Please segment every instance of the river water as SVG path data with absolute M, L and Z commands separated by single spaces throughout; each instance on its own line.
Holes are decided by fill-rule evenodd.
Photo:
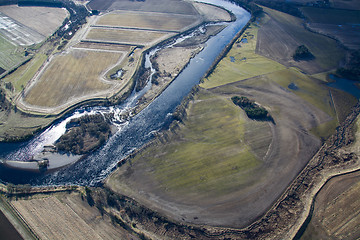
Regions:
M 118 126 L 119 130 L 112 136 L 102 148 L 73 164 L 56 171 L 50 173 L 42 174 L 9 169 L 1 165 L 0 168 L 0 180 L 20 184 L 29 183 L 33 185 L 64 185 L 68 184 L 85 185 L 93 186 L 99 184 L 105 178 L 115 169 L 118 162 L 136 149 L 142 146 L 154 137 L 154 133 L 167 127 L 172 121 L 172 113 L 182 100 L 200 80 L 224 48 L 245 25 L 250 18 L 250 14 L 242 8 L 232 3 L 221 0 L 203 0 L 205 2 L 221 6 L 233 12 L 237 19 L 235 22 L 229 23 L 227 27 L 217 35 L 208 40 L 204 49 L 191 60 L 189 64 L 169 86 L 166 90 L 147 107 L 136 115 L 131 117 L 124 122 L 122 119 L 118 119 Z M 93 113 L 118 112 L 121 117 L 120 113 L 132 107 L 134 103 L 148 87 L 146 87 L 142 92 L 134 94 L 124 103 L 118 106 L 107 108 L 102 107 L 82 108 L 58 121 L 42 133 L 27 142 L 14 144 L 4 143 L 0 144 L 0 157 L 13 160 L 25 160 L 31 155 L 38 153 L 44 145 L 53 143 L 57 139 L 64 133 L 66 124 L 71 119 L 87 113 Z

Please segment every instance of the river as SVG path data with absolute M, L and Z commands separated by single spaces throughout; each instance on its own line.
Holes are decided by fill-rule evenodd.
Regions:
M 22 171 L 7 168 L 2 165 L 0 167 L 0 180 L 20 184 L 29 183 L 33 185 L 65 185 L 70 184 L 96 186 L 116 168 L 116 164 L 136 149 L 142 146 L 154 137 L 154 133 L 167 127 L 172 120 L 172 113 L 194 86 L 198 84 L 202 77 L 211 66 L 214 61 L 224 48 L 245 25 L 250 20 L 250 14 L 242 8 L 232 3 L 221 0 L 203 0 L 205 2 L 224 7 L 234 13 L 237 20 L 231 23 L 221 32 L 207 41 L 204 49 L 192 59 L 188 65 L 168 87 L 167 89 L 148 106 L 136 115 L 131 117 L 124 122 L 119 119 L 118 126 L 118 130 L 106 143 L 103 147 L 93 153 L 71 165 L 50 173 L 41 174 Z M 44 145 L 52 143 L 65 131 L 66 123 L 71 119 L 87 113 L 104 112 L 114 111 L 120 113 L 132 107 L 136 99 L 140 97 L 143 92 L 134 94 L 124 103 L 118 106 L 107 108 L 101 107 L 81 108 L 58 121 L 42 133 L 27 142 L 14 144 L 6 143 L 0 144 L 0 157 L 5 159 L 18 160 L 24 160 L 31 155 L 39 152 Z

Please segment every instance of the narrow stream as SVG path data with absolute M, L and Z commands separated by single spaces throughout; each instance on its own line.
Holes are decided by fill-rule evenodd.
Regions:
M 27 142 L 19 144 L 12 144 L 6 143 L 0 144 L 0 158 L 16 160 L 24 160 L 37 153 L 41 152 L 44 145 L 52 144 L 57 139 L 65 132 L 66 123 L 72 119 L 88 114 L 113 112 L 113 114 L 120 117 L 114 121 L 117 125 L 119 130 L 112 136 L 102 148 L 73 164 L 51 173 L 43 174 L 27 172 L 9 169 L 0 164 L 0 177 L 2 181 L 10 182 L 20 184 L 29 183 L 33 185 L 64 185 L 68 184 L 87 185 L 93 186 L 98 184 L 114 170 L 118 161 L 119 161 L 136 149 L 139 148 L 153 138 L 155 132 L 167 127 L 172 120 L 172 113 L 182 100 L 200 80 L 216 58 L 224 48 L 245 25 L 250 18 L 250 14 L 242 8 L 232 3 L 221 0 L 203 0 L 205 2 L 221 6 L 233 12 L 237 18 L 236 22 L 229 23 L 227 27 L 221 32 L 207 41 L 204 49 L 192 59 L 188 65 L 169 86 L 166 90 L 147 107 L 139 113 L 126 119 L 122 119 L 123 113 L 130 110 L 136 103 L 137 99 L 141 97 L 150 87 L 150 82 L 142 91 L 132 94 L 122 105 L 111 107 L 101 107 L 81 108 L 57 122 L 38 136 Z

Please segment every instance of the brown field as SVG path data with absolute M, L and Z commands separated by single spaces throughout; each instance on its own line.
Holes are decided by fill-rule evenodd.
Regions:
M 360 172 L 356 172 L 351 174 L 348 174 L 331 179 L 321 190 L 316 198 L 312 218 L 308 226 L 301 239 L 303 240 L 312 239 L 360 239 L 360 233 Z
M 39 33 L 45 37 L 50 35 L 58 29 L 61 25 L 64 19 L 67 17 L 68 13 L 65 9 L 60 8 L 38 7 L 20 7 L 16 5 L 10 5 L 8 6 L 0 6 L 0 12 L 6 15 L 20 23 L 30 28 Z
M 313 74 L 337 68 L 338 64 L 344 58 L 344 52 L 338 45 L 336 41 L 322 35 L 310 32 L 303 27 L 303 23 L 301 19 L 289 15 L 281 12 L 264 7 L 264 9 L 270 18 L 270 20 L 262 26 L 258 33 L 258 39 L 256 53 L 257 53 L 274 60 L 286 66 L 292 66 L 297 67 L 308 73 Z M 293 61 L 292 56 L 296 48 L 301 45 L 306 45 L 310 51 L 315 57 L 315 59 L 307 61 Z
M 51 61 L 34 85 L 34 86 L 27 90 L 25 97 L 25 102 L 32 105 L 46 107 L 57 107 L 64 104 L 68 104 L 76 99 L 98 94 L 102 92 L 110 89 L 113 85 L 100 80 L 103 74 L 105 74 L 108 69 L 118 63 L 123 56 L 121 53 L 78 50 L 73 49 L 69 53 L 57 56 Z
M 129 234 L 121 227 L 113 225 L 109 217 L 100 213 L 96 207 L 90 207 L 87 202 L 82 200 L 79 194 L 75 193 L 70 194 L 62 194 L 57 196 L 55 195 L 24 200 L 12 201 L 12 204 L 22 216 L 29 225 L 41 239 L 137 239 L 136 237 Z
M 329 180 L 321 189 L 317 195 L 314 202 L 314 208 L 311 219 L 305 231 L 301 237 L 301 240 L 321 239 L 328 239 L 332 240 L 339 239 L 360 239 L 360 172 L 359 170 L 354 172 L 334 177 Z M 360 122 L 359 117 L 355 125 L 357 130 L 355 134 L 355 142 L 344 150 L 348 152 L 354 152 L 357 156 L 360 152 L 360 132 L 359 130 Z
M 341 42 L 344 46 L 350 49 L 354 49 L 355 50 L 360 48 L 360 26 L 356 25 L 343 25 L 327 24 L 315 23 L 311 23 L 306 25 L 312 30 L 319 33 L 335 38 Z
M 91 28 L 86 37 L 87 40 L 92 40 L 104 42 L 111 42 L 127 44 L 138 45 L 151 46 L 159 42 L 168 38 L 174 34 L 153 31 L 141 30 L 129 30 L 115 29 L 95 28 Z
M 175 31 L 180 32 L 192 27 L 200 23 L 201 21 L 199 17 L 195 15 L 187 15 L 159 13 L 140 12 L 122 11 L 116 11 L 105 15 L 98 19 L 95 25 L 120 27 L 131 28 L 147 29 L 154 30 Z
M 124 10 L 139 11 L 152 12 L 173 13 L 180 14 L 197 15 L 197 12 L 191 3 L 186 1 L 172 0 L 154 0 L 138 1 L 116 0 L 92 0 L 88 6 L 92 9 L 97 9 L 103 11 Z

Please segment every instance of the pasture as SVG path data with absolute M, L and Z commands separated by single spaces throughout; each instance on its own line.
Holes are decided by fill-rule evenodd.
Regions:
M 192 27 L 196 25 L 202 23 L 199 17 L 195 15 L 187 15 L 159 13 L 142 12 L 122 11 L 116 11 L 105 15 L 98 19 L 95 25 L 131 28 L 145 29 L 154 30 L 173 31 L 180 32 Z
M 38 7 L 20 7 L 16 5 L 9 5 L 7 6 L 0 6 L 0 12 L 11 18 L 17 22 L 39 33 L 45 38 L 53 33 L 61 26 L 64 19 L 68 16 L 68 12 L 64 9 L 60 8 Z
M 105 74 L 107 70 L 119 62 L 122 58 L 124 54 L 111 52 L 101 52 L 89 50 L 82 50 L 72 49 L 69 53 L 56 56 L 49 64 L 41 74 L 34 85 L 26 91 L 25 100 L 28 104 L 45 107 L 56 107 L 70 102 L 76 99 L 85 97 L 91 95 L 96 95 L 110 89 L 114 85 L 112 84 L 101 80 L 103 74 Z
M 95 28 L 91 28 L 89 32 L 87 33 L 86 40 L 89 40 L 103 42 L 111 42 L 123 44 L 139 45 L 146 46 L 151 46 L 168 38 L 174 34 L 163 32 L 152 31 L 144 30 L 129 30 L 117 29 Z

